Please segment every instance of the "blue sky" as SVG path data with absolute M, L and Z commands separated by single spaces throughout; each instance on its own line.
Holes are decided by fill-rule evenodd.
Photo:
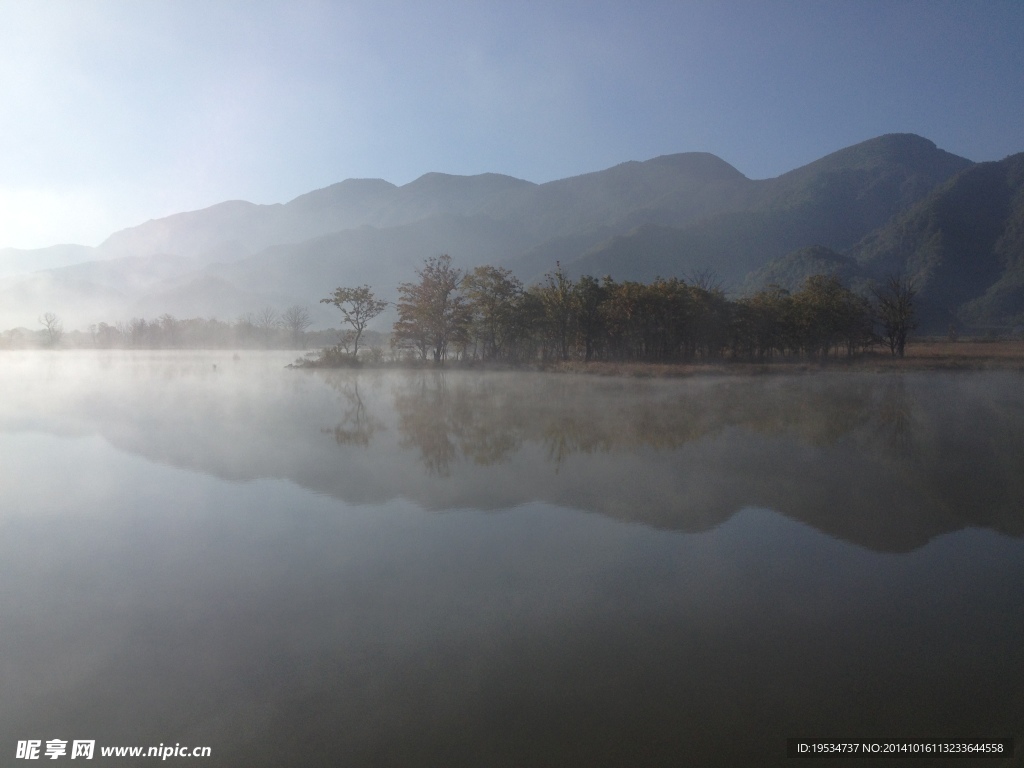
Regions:
M 379 177 L 401 185 L 430 170 L 461 174 L 497 172 L 541 182 L 674 152 L 708 150 L 754 179 L 774 176 L 856 142 L 889 132 L 914 132 L 977 162 L 1024 151 L 1024 2 L 802 1 L 786 2 L 288 2 L 0 0 L 0 246 L 35 247 L 66 242 L 96 245 L 112 232 L 154 218 L 231 199 L 273 204 L 350 177 Z

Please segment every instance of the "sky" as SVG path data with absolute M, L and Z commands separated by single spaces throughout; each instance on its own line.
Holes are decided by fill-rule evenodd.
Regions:
M 348 178 L 381 178 L 402 185 L 430 171 L 460 174 L 495 172 L 541 183 L 673 152 L 713 152 L 753 179 L 776 176 L 838 149 L 885 133 L 912 132 L 973 161 L 997 160 L 1024 149 L 1024 1 L 883 0 L 602 2 L 472 2 L 135 0 L 0 0 L 0 247 L 36 248 L 59 243 L 97 245 L 113 232 L 152 219 L 233 199 L 274 204 Z

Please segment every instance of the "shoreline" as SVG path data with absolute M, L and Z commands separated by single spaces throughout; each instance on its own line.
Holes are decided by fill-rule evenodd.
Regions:
M 723 358 L 707 361 L 661 363 L 625 361 L 571 361 L 522 364 L 450 360 L 438 368 L 432 361 L 412 360 L 370 362 L 366 359 L 344 365 L 323 365 L 310 358 L 297 358 L 287 368 L 313 370 L 436 370 L 494 372 L 524 371 L 643 378 L 681 378 L 699 376 L 748 376 L 850 372 L 864 373 L 982 371 L 1024 372 L 1024 340 L 923 340 L 907 346 L 905 358 L 895 358 L 881 349 L 870 350 L 853 358 L 835 357 L 819 360 L 777 358 L 769 361 L 746 361 Z M 302 354 L 300 350 L 248 348 L 120 347 L 67 347 L 54 348 L 32 347 L 0 348 L 0 353 L 37 351 L 58 354 L 65 352 L 199 352 L 223 354 Z
M 925 341 L 907 346 L 905 358 L 896 358 L 880 350 L 866 352 L 854 358 L 831 357 L 824 360 L 778 359 L 771 361 L 734 361 L 727 358 L 713 361 L 661 363 L 621 361 L 572 361 L 519 365 L 473 361 L 450 361 L 439 367 L 428 361 L 394 361 L 379 363 L 362 363 L 340 366 L 311 363 L 291 366 L 299 369 L 332 370 L 439 370 L 487 372 L 526 371 L 645 378 L 678 378 L 707 375 L 731 375 L 748 376 L 837 372 L 877 373 L 939 371 L 997 371 L 1024 372 L 1024 341 Z

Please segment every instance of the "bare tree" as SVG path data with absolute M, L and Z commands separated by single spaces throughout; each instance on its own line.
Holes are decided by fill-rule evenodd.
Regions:
M 912 280 L 902 273 L 896 273 L 887 277 L 883 287 L 873 289 L 877 302 L 877 315 L 882 328 L 882 337 L 889 347 L 893 356 L 903 358 L 909 332 L 916 328 L 914 301 L 916 290 Z
M 54 313 L 50 312 L 46 312 L 38 320 L 44 327 L 44 335 L 46 346 L 56 346 L 60 341 L 63 334 L 63 324 L 59 317 Z
M 264 345 L 269 347 L 270 343 L 270 338 L 273 331 L 279 325 L 280 319 L 276 311 L 271 307 L 267 306 L 259 310 L 255 313 L 254 325 L 262 332 Z
M 334 304 L 342 313 L 344 320 L 352 329 L 342 343 L 346 346 L 349 341 L 352 345 L 352 358 L 358 357 L 358 347 L 360 338 L 368 323 L 380 314 L 387 307 L 388 301 L 377 299 L 367 284 L 356 288 L 337 287 L 332 297 L 321 299 L 321 303 Z
M 694 271 L 686 278 L 686 282 L 699 289 L 711 293 L 722 292 L 722 282 L 717 272 L 711 269 L 700 269 Z
M 281 320 L 282 326 L 290 332 L 293 344 L 298 348 L 304 348 L 303 338 L 305 330 L 312 324 L 308 310 L 300 305 L 293 305 L 286 310 L 283 315 Z

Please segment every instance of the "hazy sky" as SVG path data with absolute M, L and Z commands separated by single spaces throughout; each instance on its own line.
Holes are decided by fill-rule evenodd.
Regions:
M 350 177 L 380 177 L 401 185 L 428 171 L 468 174 L 492 171 L 540 182 L 600 169 L 625 161 L 684 151 L 714 152 L 753 179 L 774 176 L 848 145 L 888 132 L 915 132 L 972 161 L 991 160 L 1024 150 L 1024 1 L 709 2 L 304 2 L 0 0 L 0 246 L 37 247 L 66 241 L 96 245 L 113 231 L 153 218 L 233 198 L 273 204 Z

